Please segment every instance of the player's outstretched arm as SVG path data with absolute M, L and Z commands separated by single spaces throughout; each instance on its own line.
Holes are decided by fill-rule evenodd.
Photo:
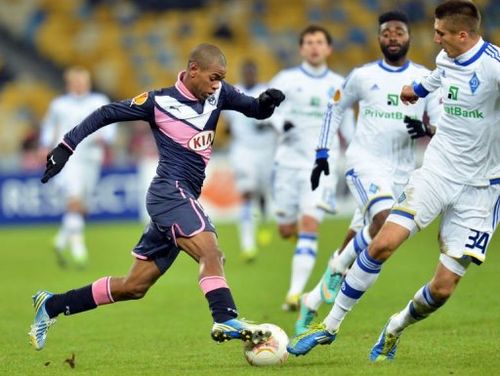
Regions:
M 410 85 L 404 85 L 401 91 L 400 96 L 400 97 L 402 101 L 405 105 L 412 104 L 416 103 L 416 102 L 419 98 L 419 97 L 414 91 L 413 87 Z
M 71 149 L 63 143 L 59 143 L 47 156 L 47 160 L 46 167 L 43 177 L 41 179 L 41 183 L 46 183 L 54 176 L 60 172 L 72 154 L 73 153 Z
M 323 171 L 325 175 L 329 175 L 328 151 L 328 149 L 316 149 L 316 158 L 314 166 L 310 177 L 311 185 L 312 190 L 315 190 L 319 185 L 321 174 Z

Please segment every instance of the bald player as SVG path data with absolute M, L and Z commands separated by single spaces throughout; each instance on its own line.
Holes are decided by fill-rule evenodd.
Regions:
M 142 93 L 131 99 L 105 105 L 90 115 L 65 135 L 57 147 L 47 155 L 47 166 L 42 180 L 43 184 L 60 172 L 81 141 L 87 136 L 110 123 L 137 120 L 147 121 L 153 133 L 160 156 L 156 174 L 149 188 L 146 203 L 151 220 L 132 252 L 134 259 L 131 269 L 125 277 L 103 277 L 86 286 L 60 294 L 40 290 L 33 297 L 35 317 L 29 336 L 32 344 L 38 351 L 45 346 L 47 332 L 59 314 L 69 315 L 93 309 L 100 305 L 142 298 L 148 290 L 168 269 L 182 250 L 199 263 L 199 285 L 207 300 L 214 322 L 211 333 L 213 339 L 218 342 L 235 339 L 257 343 L 267 339 L 271 334 L 260 326 L 237 319 L 238 313 L 229 288 L 224 276 L 223 262 L 224 256 L 217 243 L 216 229 L 198 201 L 205 174 L 205 169 L 211 155 L 217 121 L 222 110 L 234 110 L 258 119 L 268 118 L 285 97 L 279 90 L 267 89 L 256 98 L 245 95 L 223 80 L 226 74 L 226 58 L 217 46 L 202 43 L 191 52 L 186 69 L 180 72 L 176 83 L 169 87 Z

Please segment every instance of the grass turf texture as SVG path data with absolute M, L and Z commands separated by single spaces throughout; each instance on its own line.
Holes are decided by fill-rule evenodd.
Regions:
M 482 267 L 472 266 L 453 297 L 442 309 L 430 318 L 408 329 L 402 337 L 395 362 L 388 364 L 371 364 L 367 357 L 388 317 L 405 305 L 417 289 L 431 278 L 438 258 L 436 224 L 408 242 L 387 262 L 379 279 L 347 318 L 334 344 L 317 348 L 305 357 L 291 357 L 283 367 L 259 369 L 246 364 L 239 341 L 216 345 L 210 338 L 211 319 L 207 304 L 197 284 L 197 265 L 183 252 L 174 265 L 153 287 L 142 301 L 120 303 L 70 317 L 60 316 L 56 325 L 49 330 L 46 348 L 38 353 L 28 345 L 27 333 L 33 318 L 31 295 L 39 288 L 60 292 L 85 285 L 105 275 L 124 275 L 133 261 L 129 253 L 140 236 L 143 227 L 136 224 L 90 224 L 86 230 L 91 262 L 86 270 L 61 270 L 56 264 L 50 245 L 56 227 L 44 227 L 0 230 L 2 265 L 1 279 L 2 285 L 0 323 L 0 375 L 255 375 L 263 374 L 298 375 L 334 374 L 351 375 L 437 375 L 496 374 L 500 368 L 500 295 L 497 291 L 500 268 L 500 240 L 498 234 L 491 242 L 486 263 Z M 280 311 L 280 307 L 288 285 L 293 244 L 279 240 L 273 225 L 268 225 L 274 233 L 272 242 L 262 250 L 253 264 L 245 264 L 239 258 L 236 226 L 232 225 L 218 225 L 221 248 L 226 252 L 226 275 L 242 317 L 261 322 L 271 322 L 280 326 L 290 335 L 297 315 Z M 348 224 L 347 220 L 331 220 L 322 224 L 319 255 L 313 277 L 307 285 L 311 288 L 323 272 L 330 251 L 340 243 Z M 73 370 L 65 360 L 75 353 L 75 366 Z M 319 312 L 319 319 L 327 314 L 329 307 L 324 305 Z

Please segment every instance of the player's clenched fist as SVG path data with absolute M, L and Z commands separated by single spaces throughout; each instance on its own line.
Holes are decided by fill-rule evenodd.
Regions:
M 60 172 L 72 154 L 72 152 L 67 146 L 60 142 L 47 156 L 46 168 L 43 176 L 40 182 L 45 183 L 51 178 Z
M 280 90 L 271 88 L 266 90 L 262 93 L 259 95 L 258 99 L 261 106 L 271 109 L 273 109 L 278 106 L 279 106 L 281 102 L 285 99 L 285 95 Z
M 414 104 L 419 98 L 415 92 L 414 91 L 412 86 L 408 85 L 404 85 L 400 94 L 400 97 L 403 103 L 407 105 L 408 104 Z

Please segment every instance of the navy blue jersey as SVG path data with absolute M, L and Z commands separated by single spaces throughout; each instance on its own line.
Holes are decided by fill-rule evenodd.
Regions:
M 184 72 L 181 72 L 175 85 L 167 88 L 146 92 L 131 99 L 104 105 L 90 115 L 64 136 L 64 143 L 73 150 L 87 136 L 104 126 L 110 123 L 137 120 L 143 120 L 149 122 L 154 135 L 159 153 L 159 162 L 156 173 L 159 177 L 185 182 L 195 195 L 199 196 L 205 175 L 206 164 L 210 158 L 218 119 L 222 110 L 234 110 L 253 118 L 264 119 L 272 115 L 273 110 L 259 105 L 259 101 L 255 98 L 245 95 L 223 80 L 218 90 L 204 101 L 200 101 L 192 95 L 181 81 Z

